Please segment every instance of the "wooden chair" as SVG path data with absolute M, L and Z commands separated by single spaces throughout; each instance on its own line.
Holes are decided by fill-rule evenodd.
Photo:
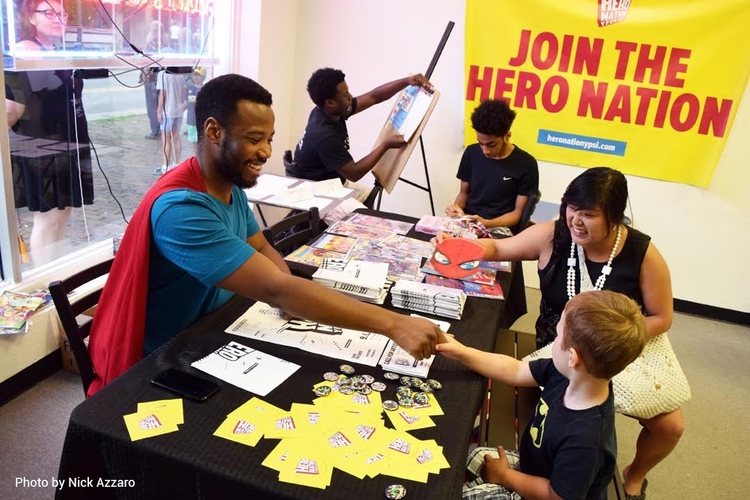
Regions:
M 310 210 L 291 215 L 272 225 L 263 229 L 263 233 L 266 238 L 282 256 L 287 255 L 321 233 L 320 224 L 319 212 L 317 207 L 312 207 Z
M 77 318 L 80 314 L 96 305 L 102 293 L 102 287 L 79 297 L 72 304 L 68 296 L 78 288 L 96 279 L 109 273 L 114 259 L 110 259 L 73 275 L 66 279 L 53 281 L 49 285 L 49 290 L 65 334 L 69 342 L 79 370 L 85 394 L 94 378 L 94 370 L 85 340 L 89 335 L 92 321 L 89 320 L 80 324 Z

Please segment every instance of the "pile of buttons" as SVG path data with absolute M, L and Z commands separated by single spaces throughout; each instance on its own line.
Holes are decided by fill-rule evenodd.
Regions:
M 434 379 L 424 380 L 416 377 L 402 376 L 392 372 L 385 372 L 383 376 L 386 380 L 394 381 L 398 380 L 401 384 L 396 390 L 397 401 L 389 400 L 384 400 L 382 404 L 383 408 L 389 411 L 396 411 L 399 407 L 408 408 L 414 407 L 418 408 L 429 403 L 429 399 L 426 395 L 442 388 L 442 384 Z M 327 396 L 333 391 L 337 391 L 344 395 L 348 395 L 356 393 L 369 394 L 373 391 L 384 392 L 387 386 L 384 382 L 376 381 L 372 375 L 355 375 L 355 368 L 347 364 L 343 364 L 339 367 L 341 374 L 334 372 L 328 372 L 323 375 L 324 380 L 336 382 L 332 387 L 324 386 L 314 387 L 313 392 L 320 397 Z

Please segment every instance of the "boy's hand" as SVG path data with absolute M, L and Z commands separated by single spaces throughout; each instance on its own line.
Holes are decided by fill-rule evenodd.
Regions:
M 455 218 L 464 216 L 463 210 L 454 203 L 448 203 L 445 209 L 445 213 L 448 217 Z
M 495 484 L 504 485 L 506 472 L 510 469 L 509 462 L 502 446 L 498 446 L 498 458 L 492 457 L 489 453 L 484 456 L 484 461 L 483 477 L 486 482 Z
M 460 361 L 466 349 L 464 345 L 455 339 L 454 335 L 445 333 L 445 341 L 442 343 L 438 343 L 435 347 L 436 351 L 442 354 L 449 359 Z

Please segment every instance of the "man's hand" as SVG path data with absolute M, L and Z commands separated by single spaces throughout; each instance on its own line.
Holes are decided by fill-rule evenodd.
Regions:
M 157 119 L 159 124 L 162 124 L 163 118 L 163 112 L 161 111 L 157 111 Z
M 394 330 L 390 333 L 389 337 L 417 360 L 428 358 L 436 352 L 435 345 L 446 341 L 446 336 L 437 325 L 430 321 L 425 319 L 402 315 L 403 317 L 396 322 Z
M 421 74 L 417 74 L 415 75 L 410 75 L 408 78 L 408 84 L 411 85 L 421 86 L 431 90 L 433 87 L 429 80 Z
M 485 227 L 488 227 L 489 220 L 477 215 L 470 215 L 466 217 L 470 218 L 468 219 L 474 220 L 480 223 Z
M 404 136 L 395 131 L 385 138 L 384 143 L 388 149 L 400 148 L 406 145 L 406 142 Z
M 485 481 L 494 484 L 505 485 L 505 477 L 506 473 L 510 468 L 507 457 L 502 446 L 498 446 L 498 450 L 499 458 L 492 457 L 489 453 L 484 456 L 484 467 L 482 475 Z
M 454 335 L 450 334 L 445 334 L 446 342 L 440 343 L 436 345 L 436 350 L 447 358 L 458 361 L 460 362 L 463 357 L 466 350 L 467 350 L 466 346 L 455 339 Z
M 458 218 L 464 216 L 464 212 L 459 206 L 454 203 L 447 203 L 445 210 L 445 214 L 449 217 L 454 218 Z

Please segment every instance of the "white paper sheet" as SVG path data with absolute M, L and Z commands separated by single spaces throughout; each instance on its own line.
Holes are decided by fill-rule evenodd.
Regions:
M 388 342 L 388 338 L 378 334 L 334 327 L 300 319 L 285 320 L 280 310 L 261 302 L 257 302 L 224 331 L 232 334 L 296 348 L 329 357 L 372 366 L 376 366 Z
M 263 203 L 301 210 L 308 210 L 313 207 L 317 207 L 320 213 L 324 213 L 325 209 L 335 201 L 333 199 L 317 197 L 314 196 L 311 198 L 298 201 L 288 202 L 283 200 L 277 195 L 263 200 Z
M 343 187 L 339 179 L 331 179 L 323 181 L 319 181 L 312 184 L 313 193 L 317 196 L 320 196 L 338 199 L 343 199 L 350 195 L 355 190 Z
M 289 377 L 298 369 L 299 365 L 284 360 L 251 348 L 239 343 L 232 341 L 205 357 L 190 365 L 220 379 L 260 396 L 265 396 Z
M 258 179 L 258 183 L 255 187 L 244 190 L 249 200 L 254 201 L 261 200 L 270 196 L 272 196 L 284 190 L 299 181 L 299 179 L 279 176 L 271 174 L 261 174 Z

